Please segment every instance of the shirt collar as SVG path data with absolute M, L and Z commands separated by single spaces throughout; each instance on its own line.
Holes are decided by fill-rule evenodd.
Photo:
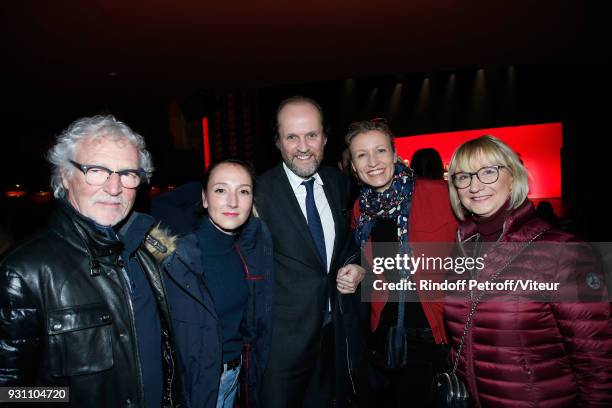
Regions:
M 288 178 L 290 184 L 294 192 L 296 191 L 305 180 L 296 174 L 283 162 L 283 168 Z M 315 178 L 315 183 L 319 184 L 322 187 L 324 183 L 317 171 L 311 178 Z

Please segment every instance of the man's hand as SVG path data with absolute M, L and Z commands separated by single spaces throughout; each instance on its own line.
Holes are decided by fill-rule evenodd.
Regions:
M 342 294 L 351 294 L 355 292 L 360 282 L 364 279 L 365 275 L 365 270 L 361 266 L 354 264 L 348 264 L 338 270 L 337 279 L 337 287 L 338 291 Z

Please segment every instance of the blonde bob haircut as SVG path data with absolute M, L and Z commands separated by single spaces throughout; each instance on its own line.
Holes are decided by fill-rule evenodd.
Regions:
M 462 205 L 457 190 L 452 181 L 452 176 L 456 173 L 461 171 L 470 172 L 476 172 L 478 169 L 476 162 L 484 160 L 492 165 L 500 165 L 510 172 L 513 177 L 513 181 L 511 187 L 509 209 L 514 209 L 518 207 L 526 200 L 529 190 L 529 181 L 527 171 L 517 155 L 509 146 L 494 136 L 485 135 L 466 142 L 459 146 L 453 154 L 448 171 L 449 194 L 452 208 L 455 214 L 460 220 L 464 220 L 467 211 Z

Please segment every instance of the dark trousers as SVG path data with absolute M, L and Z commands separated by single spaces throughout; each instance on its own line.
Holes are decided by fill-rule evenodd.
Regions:
M 267 368 L 262 385 L 262 406 L 269 408 L 321 408 L 332 407 L 333 403 L 335 377 L 334 370 L 334 337 L 333 324 L 329 323 L 322 328 L 319 343 L 319 351 L 313 365 L 289 372 Z

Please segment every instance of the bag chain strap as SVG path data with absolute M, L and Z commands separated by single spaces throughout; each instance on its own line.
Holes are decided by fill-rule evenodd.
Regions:
M 474 315 L 477 307 L 485 293 L 484 289 L 474 298 L 472 300 L 471 308 L 468 314 L 466 324 L 463 331 L 453 367 L 450 374 L 454 374 L 456 372 L 467 335 L 472 324 Z M 547 230 L 547 229 L 540 232 L 533 237 L 512 257 L 494 274 L 491 277 L 488 282 L 491 282 L 497 279 L 506 268 L 538 237 Z M 473 295 L 471 291 L 469 295 Z

